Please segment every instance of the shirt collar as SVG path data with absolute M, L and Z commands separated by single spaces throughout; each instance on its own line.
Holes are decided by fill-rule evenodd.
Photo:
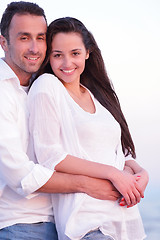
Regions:
M 0 59 L 0 73 L 1 71 L 0 77 L 0 81 L 7 79 L 12 79 L 10 78 L 14 79 L 13 78 L 18 80 L 19 81 L 18 77 L 17 76 L 9 66 L 3 59 Z
M 20 82 L 17 76 L 7 63 L 1 58 L 0 59 L 0 81 L 12 80 L 12 84 L 16 86 L 19 86 L 17 87 L 24 90 L 20 84 Z

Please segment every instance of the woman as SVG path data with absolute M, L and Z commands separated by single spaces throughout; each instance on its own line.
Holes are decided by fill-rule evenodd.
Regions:
M 48 48 L 46 58 L 39 75 L 43 73 L 34 83 L 31 88 L 29 95 L 29 103 L 30 115 L 29 120 L 31 137 L 34 142 L 35 153 L 38 161 L 42 164 L 56 171 L 74 174 L 80 174 L 110 180 L 117 189 L 123 195 L 123 200 L 120 204 L 116 201 L 102 200 L 95 199 L 85 194 L 54 194 L 52 196 L 56 225 L 60 239 L 119 239 L 140 240 L 145 238 L 142 221 L 138 211 L 137 204 L 143 196 L 145 188 L 148 182 L 148 176 L 145 170 L 140 167 L 133 159 L 136 157 L 134 145 L 127 124 L 120 107 L 118 99 L 111 83 L 107 75 L 101 53 L 95 41 L 93 36 L 79 20 L 68 17 L 58 19 L 54 21 L 49 25 L 47 38 Z M 125 169 L 132 172 L 132 174 L 128 173 Z

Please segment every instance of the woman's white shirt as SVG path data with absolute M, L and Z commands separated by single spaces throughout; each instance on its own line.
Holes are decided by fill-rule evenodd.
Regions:
M 125 158 L 122 151 L 121 140 L 121 130 L 119 125 L 112 115 L 97 101 L 91 93 L 90 93 L 96 109 L 95 113 L 91 114 L 83 110 L 71 97 L 64 86 L 55 76 L 48 74 L 43 74 L 34 83 L 29 93 L 29 106 L 30 112 L 29 121 L 31 137 L 31 146 L 34 142 L 34 150 L 38 161 L 49 168 L 52 169 L 69 154 L 92 161 L 110 165 L 122 170 L 125 163 Z M 73 194 L 53 194 L 52 197 L 56 224 L 60 240 L 71 239 L 80 239 L 89 231 L 99 228 L 104 234 L 112 236 L 115 239 L 129 240 L 144 239 L 145 234 L 137 206 L 131 208 L 121 207 L 116 201 L 102 200 L 95 199 L 85 194 L 77 193 Z

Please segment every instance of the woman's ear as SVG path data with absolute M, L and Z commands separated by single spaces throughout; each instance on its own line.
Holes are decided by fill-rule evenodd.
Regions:
M 89 57 L 89 50 L 87 50 L 86 55 L 86 61 Z
M 6 38 L 2 35 L 0 35 L 0 44 L 2 48 L 5 52 L 8 50 L 8 43 Z

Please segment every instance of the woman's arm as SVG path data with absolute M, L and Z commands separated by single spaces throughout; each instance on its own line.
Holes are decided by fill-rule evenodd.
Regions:
M 66 158 L 55 166 L 55 171 L 60 172 L 71 174 L 84 175 L 86 176 L 110 180 L 116 188 L 124 197 L 127 203 L 127 205 L 134 204 L 135 204 L 140 201 L 140 194 L 138 190 L 138 186 L 137 181 L 138 177 L 119 170 L 116 168 L 112 166 L 107 165 L 93 162 L 76 157 L 67 154 Z

